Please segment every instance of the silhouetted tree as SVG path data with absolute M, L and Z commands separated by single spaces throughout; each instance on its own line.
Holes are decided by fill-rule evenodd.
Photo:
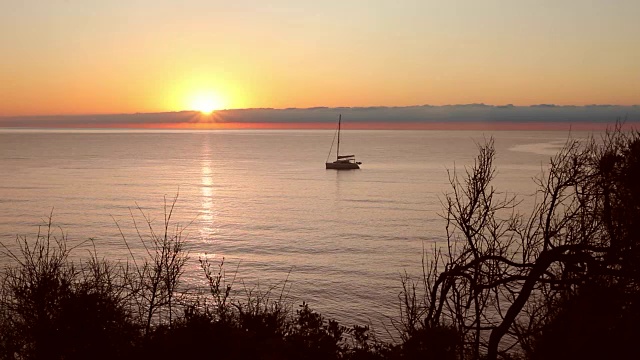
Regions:
M 517 212 L 517 198 L 498 193 L 491 184 L 495 174 L 493 140 L 479 147 L 479 154 L 473 166 L 467 169 L 462 180 L 454 170 L 450 176 L 452 191 L 444 200 L 448 244 L 443 249 L 435 249 L 433 260 L 427 266 L 424 278 L 426 289 L 424 327 L 450 325 L 464 335 L 465 345 L 457 356 L 477 358 L 484 356 L 491 360 L 521 351 L 532 355 L 536 337 L 556 319 L 556 324 L 569 315 L 561 310 L 578 300 L 570 294 L 590 293 L 585 284 L 604 283 L 618 288 L 610 294 L 637 294 L 638 228 L 634 227 L 640 196 L 635 190 L 640 162 L 638 133 L 624 133 L 619 125 L 601 141 L 591 139 L 585 142 L 569 139 L 559 154 L 552 158 L 546 175 L 537 179 L 538 191 L 533 209 L 527 217 Z M 610 305 L 626 310 L 626 302 L 617 297 Z
M 591 165 L 595 170 L 591 191 L 597 195 L 592 205 L 596 218 L 603 230 L 598 241 L 607 248 L 603 257 L 589 267 L 582 267 L 577 271 L 573 269 L 573 277 L 581 280 L 577 284 L 563 293 L 559 300 L 548 304 L 548 314 L 540 332 L 533 337 L 531 357 L 537 359 L 559 359 L 567 356 L 587 358 L 640 358 L 640 350 L 634 341 L 640 337 L 640 230 L 638 223 L 640 216 L 640 138 L 636 132 L 624 133 L 619 128 L 607 134 L 602 144 L 591 143 L 590 148 L 594 155 Z

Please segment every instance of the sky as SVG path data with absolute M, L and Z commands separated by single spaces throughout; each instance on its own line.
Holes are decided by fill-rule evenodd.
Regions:
M 599 104 L 630 105 L 640 104 L 640 0 L 601 1 L 577 0 L 500 1 L 358 0 L 293 1 L 139 0 L 115 1 L 81 0 L 0 1 L 0 117 L 57 115 L 154 113 L 222 109 L 398 106 L 463 104 L 476 103 L 526 106 L 538 104 L 579 105 Z

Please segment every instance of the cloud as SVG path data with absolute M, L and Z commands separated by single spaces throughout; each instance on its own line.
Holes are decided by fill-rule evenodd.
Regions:
M 599 124 L 610 123 L 619 118 L 626 118 L 628 122 L 640 122 L 640 106 L 597 105 L 577 106 L 569 106 L 550 104 L 542 104 L 527 106 L 515 106 L 511 104 L 498 106 L 479 103 L 437 106 L 427 105 L 400 107 L 342 107 L 334 108 L 324 107 L 276 109 L 268 108 L 218 110 L 209 117 L 191 111 L 154 113 L 98 115 L 1 117 L 0 127 L 11 128 L 19 127 L 28 128 L 63 128 L 172 127 L 202 123 L 231 124 L 334 124 L 339 114 L 351 124 L 368 124 L 375 123 L 396 124 L 403 123 L 418 124 L 441 123 L 541 123 L 545 124 L 560 123 L 594 123 Z

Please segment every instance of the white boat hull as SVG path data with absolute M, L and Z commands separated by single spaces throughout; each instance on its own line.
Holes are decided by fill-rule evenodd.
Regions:
M 359 165 L 358 164 L 354 162 L 349 162 L 338 161 L 334 162 L 326 163 L 326 169 L 345 170 L 360 169 Z

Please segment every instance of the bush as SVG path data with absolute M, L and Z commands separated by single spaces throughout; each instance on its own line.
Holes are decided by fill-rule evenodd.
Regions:
M 100 260 L 94 250 L 87 261 L 72 262 L 65 234 L 54 236 L 51 216 L 43 231 L 32 242 L 25 237 L 17 238 L 17 254 L 2 244 L 4 252 L 15 263 L 3 271 L 0 292 L 0 359 L 166 359 L 185 358 L 260 359 L 360 359 L 373 358 L 381 347 L 371 346 L 366 327 L 345 328 L 315 312 L 304 302 L 295 313 L 282 295 L 273 301 L 269 294 L 248 292 L 244 300 L 231 299 L 231 284 L 225 283 L 222 261 L 216 272 L 205 258 L 200 263 L 209 287 L 207 292 L 181 293 L 178 286 L 187 257 L 179 227 L 174 234 L 168 233 L 170 216 L 173 209 L 172 204 L 165 218 L 164 234 L 151 231 L 147 259 L 141 263 L 134 261 L 133 266 Z M 358 346 L 350 347 L 345 339 L 353 332 L 357 334 Z
M 17 266 L 8 268 L 3 274 L 2 281 L 0 309 L 0 321 L 2 337 L 0 343 L 0 358 L 41 359 L 78 359 L 95 358 L 102 359 L 127 358 L 138 335 L 138 326 L 131 315 L 127 293 L 121 289 L 126 283 L 128 275 L 124 269 L 112 266 L 93 257 L 78 267 L 68 260 L 69 252 L 64 234 L 59 238 L 53 237 L 51 219 L 49 219 L 45 234 L 38 234 L 32 245 L 24 238 L 18 238 L 19 255 L 15 255 L 5 247 L 5 253 L 16 261 Z

